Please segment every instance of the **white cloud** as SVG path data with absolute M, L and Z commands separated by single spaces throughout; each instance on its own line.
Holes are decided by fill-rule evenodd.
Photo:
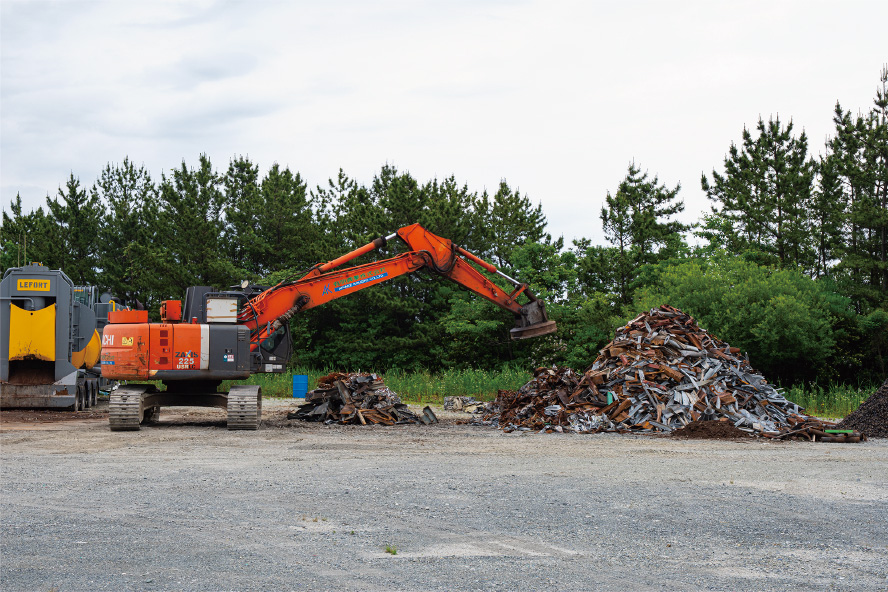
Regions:
M 383 163 L 390 162 L 421 180 L 453 174 L 473 190 L 494 189 L 502 177 L 543 205 L 553 233 L 602 239 L 598 214 L 606 193 L 615 189 L 632 159 L 671 186 L 681 181 L 690 221 L 709 207 L 699 188 L 700 174 L 719 166 L 731 142 L 739 139 L 742 128 L 775 114 L 807 130 L 815 153 L 832 129 L 831 116 L 836 99 L 853 111 L 870 108 L 884 54 L 884 25 L 888 12 L 885 3 L 765 2 L 716 3 L 610 2 L 327 2 L 26 2 L 5 0 L 0 7 L 0 100 L 0 199 L 4 206 L 20 191 L 27 208 L 39 205 L 73 172 L 90 186 L 106 164 L 128 156 L 157 176 L 206 152 L 221 170 L 234 155 L 247 154 L 265 170 L 275 161 L 299 171 L 311 185 L 323 184 L 340 169 L 367 184 Z

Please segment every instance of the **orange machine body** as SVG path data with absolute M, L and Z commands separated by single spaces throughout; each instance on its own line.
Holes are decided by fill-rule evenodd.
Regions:
M 110 379 L 126 380 L 137 379 L 159 379 L 197 377 L 210 373 L 210 337 L 212 326 L 205 324 L 195 324 L 141 323 L 137 324 L 109 324 L 104 331 L 101 363 L 103 376 Z M 229 369 L 221 368 L 242 377 L 243 373 L 238 370 L 233 358 L 236 352 L 222 352 L 219 357 L 221 363 L 229 362 Z M 229 330 L 237 327 L 224 327 Z
M 108 312 L 108 323 L 147 323 L 149 319 L 147 310 L 137 310 L 121 309 Z

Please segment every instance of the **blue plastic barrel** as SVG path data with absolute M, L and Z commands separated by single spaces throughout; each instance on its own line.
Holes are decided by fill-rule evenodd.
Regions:
M 293 398 L 305 398 L 308 388 L 308 375 L 293 375 Z

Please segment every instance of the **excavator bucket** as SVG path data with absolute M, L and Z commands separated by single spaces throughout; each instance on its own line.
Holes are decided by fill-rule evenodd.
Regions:
M 511 339 L 515 340 L 536 337 L 549 334 L 556 332 L 556 321 L 549 321 L 545 309 L 544 303 L 540 300 L 534 300 L 522 306 L 520 314 L 516 319 L 516 327 L 510 330 Z

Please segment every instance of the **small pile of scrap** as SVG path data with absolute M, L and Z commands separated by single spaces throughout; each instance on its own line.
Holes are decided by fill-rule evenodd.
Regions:
M 495 403 L 499 410 L 498 418 L 484 417 L 489 421 L 495 421 L 505 430 L 533 430 L 586 433 L 603 431 L 624 432 L 671 432 L 697 421 L 724 421 L 748 433 L 768 437 L 851 442 L 860 441 L 861 434 L 855 431 L 842 432 L 833 424 L 806 415 L 802 408 L 788 400 L 751 367 L 747 358 L 734 348 L 700 328 L 692 317 L 673 307 L 661 306 L 637 317 L 627 325 L 617 330 L 615 339 L 602 349 L 593 364 L 581 375 L 568 368 L 537 368 L 532 379 L 515 393 L 500 394 Z
M 476 399 L 470 396 L 445 396 L 443 400 L 443 406 L 444 410 L 451 411 L 471 413 L 476 413 L 485 409 L 485 402 Z
M 288 414 L 287 418 L 311 421 L 321 421 L 327 423 L 356 424 L 361 425 L 374 424 L 389 425 L 402 424 L 437 423 L 437 419 L 431 409 L 426 407 L 421 416 L 415 413 L 392 391 L 387 387 L 378 375 L 367 373 L 340 373 L 334 372 L 318 379 L 317 388 L 306 394 L 306 402 L 295 411 Z

